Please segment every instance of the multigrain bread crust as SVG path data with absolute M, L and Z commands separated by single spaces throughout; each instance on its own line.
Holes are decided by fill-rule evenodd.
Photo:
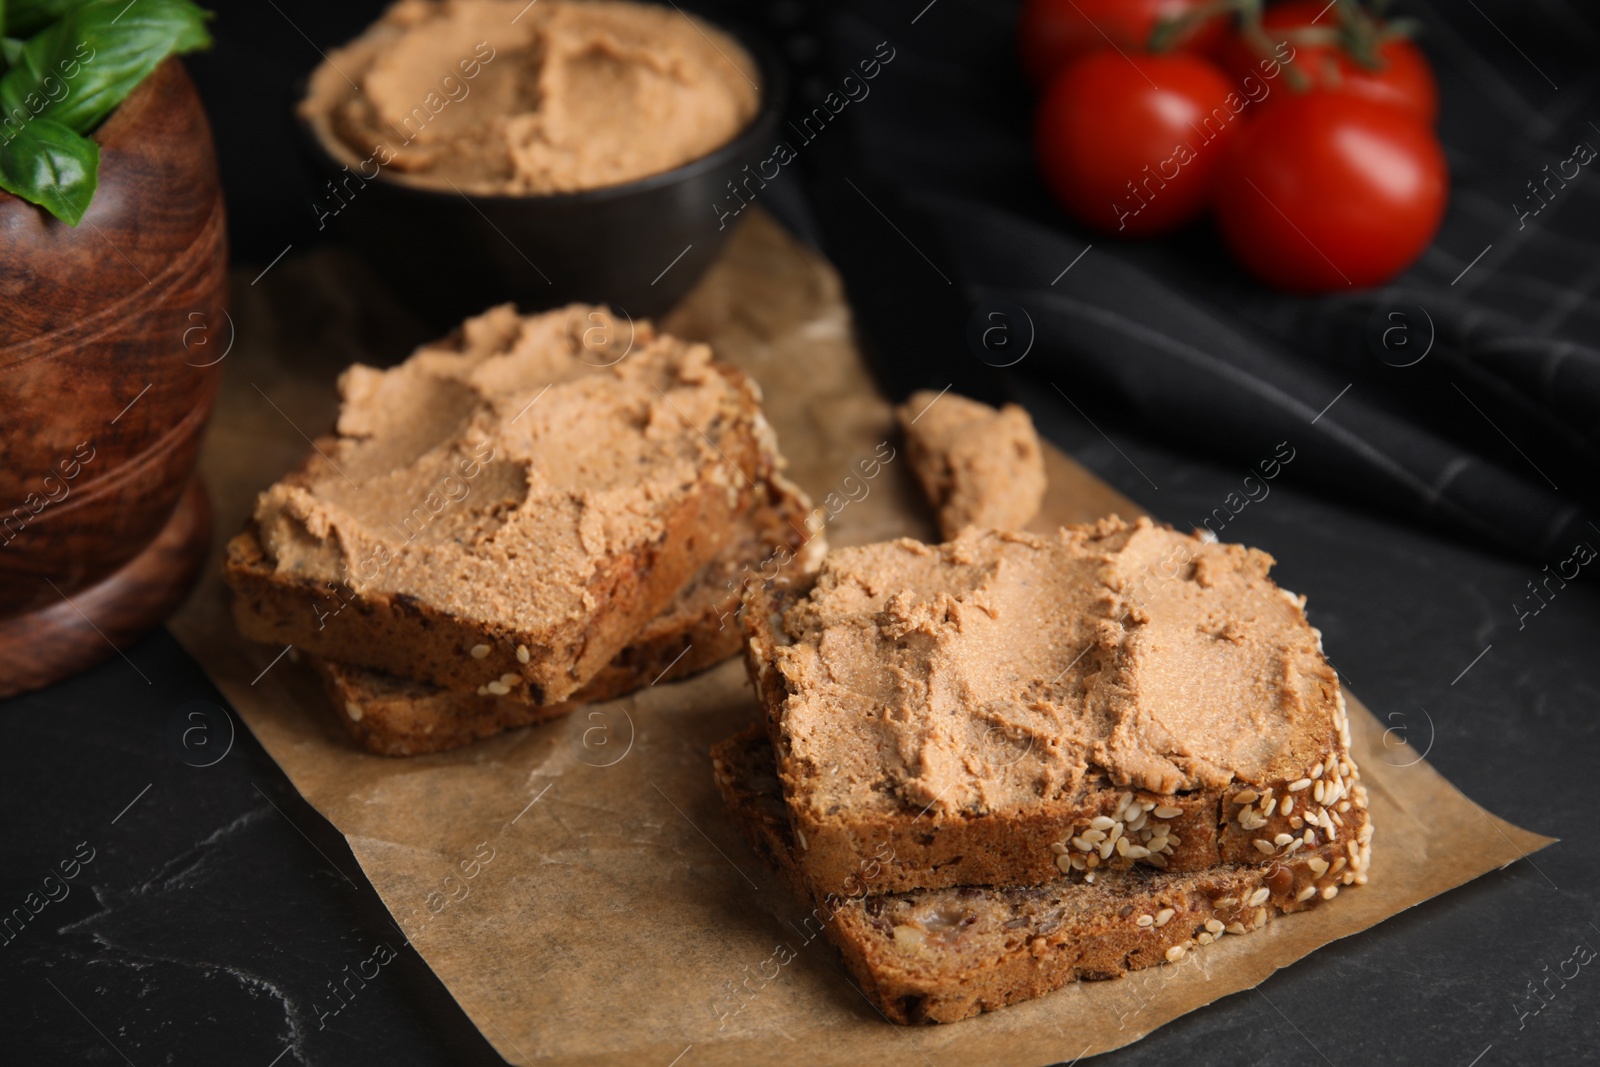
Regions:
M 712 360 L 707 348 L 656 335 L 647 323 L 634 324 L 625 351 L 589 350 L 587 322 L 604 311 L 580 306 L 523 318 L 507 305 L 468 321 L 452 339 L 424 348 L 390 372 L 355 366 L 341 379 L 340 436 L 319 442 L 303 468 L 263 493 L 251 527 L 230 541 L 224 566 L 238 625 L 247 637 L 473 694 L 481 687 L 541 704 L 568 700 L 620 652 L 722 548 L 778 463 L 775 439 L 761 412 L 759 388 L 738 370 Z M 445 502 L 453 479 L 463 503 Z
M 1303 602 L 1266 581 L 1266 554 L 1204 542 L 1149 523 L 1109 520 L 1047 538 L 971 531 L 955 543 L 932 547 L 908 541 L 836 551 L 825 560 L 816 585 L 781 580 L 750 590 L 744 614 L 747 666 L 765 715 L 804 871 L 819 893 L 846 893 L 863 864 L 885 853 L 878 892 L 977 885 L 1039 885 L 1062 877 L 1138 867 L 1181 873 L 1230 864 L 1267 865 L 1330 848 L 1343 855 L 1355 880 L 1363 881 L 1370 851 L 1365 791 L 1349 753 L 1348 719 L 1336 676 L 1320 655 L 1320 636 L 1304 621 Z M 1005 553 L 1066 552 L 1089 568 L 1097 586 L 1082 604 Z M 1050 653 L 1046 685 L 1018 673 L 1014 661 L 978 658 L 961 670 L 939 649 L 974 642 L 984 654 L 1033 639 Z M 1107 561 L 1136 540 L 1154 537 L 1168 564 L 1152 585 L 1137 592 Z M 1171 596 L 1199 600 L 1206 633 L 1161 625 Z M 1083 615 L 1057 638 L 1019 595 Z M 861 566 L 855 555 L 885 549 L 924 576 Z M 1266 683 L 1293 689 L 1281 707 L 1245 707 Z M 1183 700 L 1212 705 L 1198 727 L 1169 705 Z M 1213 591 L 1251 590 L 1247 599 L 1206 606 Z M 947 583 L 935 597 L 914 592 L 928 573 Z M 1256 747 L 1230 764 L 1218 764 L 1230 743 Z M 1269 658 L 1232 662 L 1241 646 Z M 990 580 L 1011 568 L 1011 592 Z M 1215 677 L 1190 668 L 1214 665 Z
M 865 862 L 842 894 L 819 892 L 802 867 L 765 732 L 758 725 L 712 748 L 714 778 L 730 815 L 756 852 L 780 871 L 810 912 L 797 928 L 807 942 L 825 932 L 866 995 L 888 1020 L 901 1024 L 946 1023 L 1039 996 L 1079 980 L 1109 979 L 1164 963 L 1179 965 L 1203 945 L 1261 928 L 1277 914 L 1302 910 L 1331 899 L 1354 880 L 1347 854 L 1331 843 L 1262 865 L 1224 864 L 1199 873 L 1175 874 L 1145 868 L 1106 872 L 1090 885 L 1082 874 L 1037 886 L 965 887 L 882 894 L 879 875 L 886 865 L 876 859 Z
M 362 667 L 311 657 L 337 716 L 357 744 L 379 755 L 408 756 L 448 750 L 510 729 L 552 720 L 583 704 L 608 700 L 645 686 L 687 677 L 738 654 L 743 636 L 736 619 L 742 584 L 777 563 L 802 575 L 814 572 L 825 548 L 825 538 L 804 526 L 812 505 L 804 493 L 778 473 L 763 487 L 761 502 L 741 519 L 738 536 L 683 589 L 664 613 L 654 619 L 569 701 L 540 706 L 518 696 L 457 692 Z

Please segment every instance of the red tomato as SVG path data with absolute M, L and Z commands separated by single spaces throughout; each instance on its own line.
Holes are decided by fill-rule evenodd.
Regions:
M 1420 49 L 1409 40 L 1397 38 L 1378 46 L 1379 69 L 1367 69 L 1341 47 L 1298 44 L 1278 49 L 1276 55 L 1283 56 L 1316 87 L 1348 93 L 1408 110 L 1430 126 L 1437 118 L 1438 90 L 1431 67 Z M 1339 28 L 1338 15 L 1325 0 L 1292 0 L 1266 8 L 1261 25 L 1275 45 L 1283 41 L 1283 31 L 1313 27 L 1332 30 Z M 1292 94 L 1288 80 L 1280 71 L 1265 77 L 1262 59 L 1238 34 L 1230 34 L 1216 50 L 1217 58 L 1238 85 L 1249 74 L 1268 87 L 1268 98 L 1282 99 Z
M 1301 292 L 1329 291 L 1384 284 L 1415 260 L 1428 245 L 1441 222 L 1449 190 L 1445 153 L 1430 129 L 1407 112 L 1344 93 L 1310 92 L 1265 109 L 1235 138 L 1216 182 L 1215 205 L 1219 227 L 1235 256 L 1256 277 L 1280 289 Z
M 1026 0 L 1019 14 L 1019 46 L 1025 70 L 1035 85 L 1044 86 L 1067 61 L 1087 52 L 1118 48 L 1128 53 L 1145 50 L 1151 34 L 1159 21 L 1181 15 L 1205 4 L 1208 0 Z M 1204 51 L 1216 44 L 1224 33 L 1223 19 L 1213 17 L 1193 28 L 1176 47 L 1187 50 Z
M 1227 101 L 1241 102 L 1218 67 L 1190 53 L 1127 55 L 1104 50 L 1084 56 L 1061 71 L 1042 97 L 1034 128 L 1036 149 L 1045 181 L 1064 206 L 1081 221 L 1104 231 L 1134 237 L 1170 231 L 1195 218 L 1207 205 L 1214 176 L 1230 140 L 1243 123 Z

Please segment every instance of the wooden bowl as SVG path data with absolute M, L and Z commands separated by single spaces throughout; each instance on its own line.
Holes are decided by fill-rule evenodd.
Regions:
M 201 435 L 212 407 L 232 329 L 226 310 L 226 249 L 224 207 L 209 126 L 193 85 L 179 60 L 169 59 L 140 85 L 94 135 L 101 147 L 99 188 L 79 227 L 69 227 L 36 206 L 0 192 L 0 468 L 0 696 L 41 686 L 104 658 L 161 621 L 185 595 L 206 555 L 210 513 L 203 491 L 190 488 Z

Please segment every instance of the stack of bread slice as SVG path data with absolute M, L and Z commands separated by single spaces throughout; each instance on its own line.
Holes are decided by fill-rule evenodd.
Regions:
M 714 773 L 731 813 L 755 848 L 788 875 L 873 1003 L 894 1022 L 947 1022 L 1034 996 L 1081 978 L 1102 978 L 1173 960 L 1217 939 L 1258 929 L 1278 913 L 1310 908 L 1367 879 L 1371 833 L 1339 683 L 1297 598 L 1267 578 L 1271 557 L 1259 551 L 1113 518 L 1044 536 L 970 528 L 942 546 L 905 540 L 834 551 L 815 576 L 783 575 L 748 592 L 744 616 L 747 662 L 764 714 L 761 723 L 713 750 Z
M 248 528 L 229 543 L 225 565 L 237 623 L 245 636 L 309 652 L 340 720 L 360 744 L 375 752 L 399 756 L 438 751 L 702 669 L 736 654 L 743 639 L 735 618 L 741 588 L 755 573 L 808 575 L 824 551 L 809 502 L 787 479 L 756 385 L 701 344 L 689 343 L 585 305 L 524 317 L 508 305 L 492 309 L 387 371 L 356 364 L 341 377 L 337 434 L 317 441 L 303 466 L 261 494 Z

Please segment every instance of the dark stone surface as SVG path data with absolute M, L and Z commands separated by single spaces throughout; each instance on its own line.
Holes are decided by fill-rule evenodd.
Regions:
M 49 904 L 0 951 L 0 998 L 11 1024 L 0 1029 L 0 1061 L 11 1063 L 330 1064 L 474 1064 L 500 1061 L 395 928 L 337 833 L 302 801 L 238 721 L 195 701 L 223 702 L 197 666 L 162 631 L 90 673 L 49 690 L 0 704 L 1 908 L 15 909 L 81 841 L 95 850 L 61 902 Z M 1521 825 L 1569 840 L 1321 951 L 1261 985 L 1182 1018 L 1101 1062 L 1116 1064 L 1426 1063 L 1452 1065 L 1593 1064 L 1600 959 L 1564 984 L 1555 977 L 1580 941 L 1600 950 L 1600 858 L 1587 836 L 1591 776 L 1600 762 L 1595 649 L 1600 646 L 1600 573 L 1584 572 L 1521 629 L 1512 606 L 1536 572 L 1297 492 L 1292 462 L 1264 500 L 1249 506 L 1221 532 L 1275 553 L 1282 584 L 1307 596 L 1331 658 L 1361 697 L 1476 802 Z M 1114 445 L 1058 400 L 1038 391 L 1023 396 L 1049 436 L 1125 492 L 1174 522 L 1196 522 L 1236 487 L 1243 473 L 1180 457 L 1102 422 Z M 329 988 L 383 943 L 398 954 L 336 1015 Z M 1527 983 L 1548 980 L 1547 1006 L 1537 1014 Z M 230 751 L 211 766 L 225 743 L 230 723 L 238 729 Z M 1378 830 L 1403 839 L 1404 825 Z
M 0 919 L 26 904 L 60 862 L 94 849 L 62 899 L 0 937 L 0 1062 L 22 1064 L 481 1064 L 501 1061 L 399 934 L 336 831 L 304 803 L 172 637 L 161 631 L 85 675 L 42 692 L 0 703 Z M 1109 1065 L 1426 1063 L 1457 1067 L 1594 1064 L 1600 961 L 1556 978 L 1580 941 L 1600 950 L 1600 857 L 1588 836 L 1592 776 L 1599 768 L 1600 562 L 1589 567 L 1521 627 L 1516 609 L 1538 571 L 1300 491 L 1293 465 L 1220 533 L 1273 551 L 1283 585 L 1306 595 L 1331 657 L 1355 693 L 1472 798 L 1506 819 L 1568 840 L 1323 950 L 1250 991 L 1223 999 L 1100 1061 Z M 190 61 L 216 127 L 238 258 L 263 266 L 286 247 L 317 242 L 310 181 L 295 159 L 288 111 L 292 80 L 318 60 L 314 45 L 348 38 L 378 5 L 281 3 L 218 4 L 217 50 Z M 1196 523 L 1239 487 L 1245 473 L 1158 446 L 1088 410 L 1115 445 L 1043 385 L 1022 395 L 1046 434 L 1105 478 L 1167 520 Z M 383 944 L 397 955 L 340 1010 L 329 989 Z M 1528 983 L 1549 981 L 1542 1010 Z M 1382 826 L 1378 833 L 1403 840 L 1405 826 Z

